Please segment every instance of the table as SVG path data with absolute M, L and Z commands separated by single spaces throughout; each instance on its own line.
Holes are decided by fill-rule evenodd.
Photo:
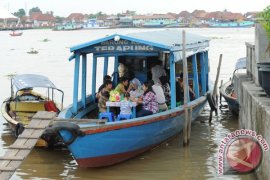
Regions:
M 110 112 L 110 107 L 120 107 L 120 103 L 122 102 L 114 102 L 108 101 L 106 102 L 107 112 Z M 135 102 L 131 102 L 132 110 L 132 114 L 133 118 L 136 118 L 136 109 L 137 103 Z

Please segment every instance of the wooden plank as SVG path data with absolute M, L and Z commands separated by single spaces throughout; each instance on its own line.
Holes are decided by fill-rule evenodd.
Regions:
M 71 122 L 76 124 L 77 123 L 105 123 L 108 121 L 105 119 L 54 119 L 53 123 L 54 122 Z
M 19 161 L 24 160 L 24 157 L 16 156 L 2 156 L 1 158 L 0 156 L 0 160 L 14 160 L 18 161 L 19 159 Z
M 26 150 L 30 150 L 34 147 L 32 146 L 27 146 L 23 145 L 25 146 L 20 146 L 12 144 L 13 145 L 9 146 L 9 149 L 18 149 L 18 150 L 22 149 Z
M 9 179 L 20 165 L 23 161 L 29 154 L 46 128 L 53 120 L 56 114 L 57 113 L 51 112 L 38 112 L 28 125 L 32 128 L 29 128 L 24 130 L 23 132 L 17 139 L 8 149 L 4 156 L 0 157 L 0 179 Z M 45 127 L 42 130 L 41 127 Z M 47 119 L 50 118 L 52 119 Z
M 42 111 L 40 111 L 36 113 L 33 117 L 33 119 L 54 119 L 52 118 L 56 117 L 56 113 L 54 112 Z
M 39 139 L 40 136 L 32 136 L 34 135 L 28 136 L 24 136 L 22 135 L 17 138 L 19 139 L 24 139 L 22 138 L 27 139 Z
M 17 170 L 13 167 L 8 167 L 4 166 L 6 167 L 0 167 L 0 171 L 12 171 Z

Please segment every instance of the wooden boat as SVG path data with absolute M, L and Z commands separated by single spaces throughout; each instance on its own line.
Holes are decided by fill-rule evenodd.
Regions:
M 59 89 L 57 89 L 53 83 L 46 77 L 41 75 L 29 74 L 18 75 L 12 76 L 11 81 L 11 97 L 7 98 L 3 103 L 1 108 L 2 114 L 5 119 L 16 137 L 21 133 L 30 121 L 34 114 L 38 111 L 51 111 L 58 112 L 63 109 L 63 92 Z M 54 134 L 43 134 L 43 135 L 36 145 L 36 146 L 47 147 L 53 144 L 55 140 L 52 136 Z M 61 104 L 56 104 L 54 99 L 56 98 L 55 91 L 58 91 L 57 95 L 60 95 L 61 100 Z
M 20 32 L 12 31 L 12 33 L 10 33 L 10 36 L 20 36 L 24 33 L 22 32 Z
M 239 22 L 213 22 L 209 23 L 209 27 L 216 28 L 247 28 L 252 27 L 256 24 L 254 22 L 250 21 L 243 21 Z
M 75 60 L 73 96 L 73 104 L 59 113 L 59 118 L 65 118 L 66 122 L 56 123 L 52 128 L 59 132 L 79 166 L 84 167 L 96 167 L 107 166 L 122 162 L 153 148 L 166 141 L 182 131 L 184 122 L 184 106 L 177 106 L 176 97 L 176 72 L 180 72 L 182 61 L 182 43 L 181 31 L 173 30 L 162 30 L 164 31 L 144 32 L 124 35 L 116 34 L 93 41 L 82 44 L 71 48 L 72 55 L 69 60 Z M 97 62 L 100 61 L 100 57 L 104 58 L 104 64 L 103 75 L 108 74 L 108 58 L 114 57 L 114 62 L 110 62 L 110 67 L 114 69 L 114 83 L 117 84 L 118 78 L 118 64 L 122 63 L 127 65 L 127 62 L 134 69 L 136 78 L 147 80 L 147 67 L 161 56 L 165 67 L 170 73 L 170 78 L 171 96 L 170 109 L 166 111 L 143 117 L 119 121 L 107 122 L 105 124 L 87 123 L 86 118 L 91 117 L 98 122 L 97 104 L 95 103 L 96 83 L 96 77 L 102 74 L 97 75 Z M 192 108 L 192 122 L 198 117 L 207 101 L 205 96 L 208 90 L 208 53 L 209 39 L 197 35 L 187 34 L 187 49 L 189 73 L 189 81 L 193 81 L 193 88 L 196 96 L 195 100 L 188 102 L 187 106 Z M 88 76 L 86 67 L 89 61 L 92 65 L 92 94 L 86 95 L 86 84 Z M 81 77 L 81 100 L 78 99 L 79 87 L 79 75 Z M 74 123 L 69 122 L 69 118 L 74 118 L 78 121 Z M 79 73 L 79 68 L 82 68 L 81 75 Z
M 231 110 L 233 114 L 238 115 L 239 111 L 239 104 L 237 100 L 237 96 L 234 90 L 234 86 L 233 79 L 230 79 L 230 80 L 220 87 L 220 94 L 226 101 L 228 105 L 230 110 Z M 235 72 L 241 69 L 246 69 L 246 58 L 239 58 L 236 63 L 234 72 L 233 73 L 233 78 L 235 73 Z

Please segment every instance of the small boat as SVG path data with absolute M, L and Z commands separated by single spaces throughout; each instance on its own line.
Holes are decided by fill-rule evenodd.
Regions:
M 11 76 L 11 97 L 7 98 L 2 104 L 2 109 L 1 107 L 2 114 L 5 119 L 16 137 L 21 133 L 28 124 L 36 112 L 41 111 L 49 111 L 60 112 L 63 108 L 63 101 L 64 93 L 59 89 L 46 77 L 41 75 L 31 74 L 22 74 L 20 75 Z M 41 138 L 40 138 L 35 146 L 44 147 L 52 146 L 55 140 L 52 134 L 43 134 Z M 54 99 L 58 97 L 55 95 L 60 95 L 61 104 L 57 104 Z M 60 93 L 56 93 L 57 90 Z
M 233 114 L 238 115 L 239 113 L 239 104 L 237 100 L 237 96 L 235 91 L 234 90 L 234 80 L 233 82 L 235 72 L 242 69 L 246 69 L 246 59 L 245 57 L 237 60 L 235 67 L 235 69 L 233 73 L 233 78 L 231 79 L 220 87 L 220 94 L 226 101 L 228 105 L 230 110 L 231 110 Z
M 73 96 L 73 103 L 59 114 L 58 118 L 65 119 L 66 122 L 56 123 L 51 128 L 57 130 L 63 139 L 74 158 L 80 167 L 99 167 L 113 165 L 129 159 L 155 147 L 178 134 L 182 131 L 184 124 L 184 104 L 176 101 L 176 74 L 179 73 L 182 65 L 182 32 L 177 30 L 170 30 L 143 32 L 124 35 L 122 34 L 115 34 L 76 46 L 70 48 L 73 53 L 69 59 L 75 61 Z M 118 69 L 119 63 L 132 67 L 136 76 L 142 81 L 148 80 L 147 74 L 149 66 L 157 60 L 162 57 L 164 68 L 169 71 L 170 77 L 171 97 L 168 110 L 151 115 L 142 117 L 133 116 L 125 120 L 108 122 L 98 124 L 94 122 L 99 122 L 99 115 L 95 98 L 97 77 L 107 75 L 109 67 L 114 70 L 114 77 L 113 82 L 115 86 L 118 82 Z M 195 93 L 195 99 L 188 101 L 187 107 L 192 108 L 192 122 L 199 116 L 207 102 L 206 95 L 208 91 L 208 55 L 209 39 L 204 37 L 187 33 L 187 50 L 186 52 L 187 56 L 189 81 L 192 85 Z M 104 59 L 103 73 L 97 75 L 97 63 L 100 59 Z M 92 75 L 91 94 L 86 95 L 88 77 Z M 92 65 L 92 71 L 87 75 L 87 63 Z M 70 121 L 75 118 L 76 124 Z M 115 60 L 108 63 L 109 58 Z M 79 100 L 79 92 L 82 93 Z M 81 83 L 78 82 L 81 76 Z M 93 122 L 90 123 L 91 117 Z
M 66 31 L 79 30 L 83 28 L 82 25 L 79 25 L 75 23 L 64 23 L 66 24 L 58 25 L 52 30 L 57 31 Z
M 20 36 L 24 33 L 22 32 L 20 32 L 12 31 L 12 33 L 10 33 L 10 36 Z
M 254 22 L 250 21 L 243 21 L 239 22 L 215 22 L 209 23 L 209 27 L 216 28 L 247 28 L 252 27 L 256 24 Z

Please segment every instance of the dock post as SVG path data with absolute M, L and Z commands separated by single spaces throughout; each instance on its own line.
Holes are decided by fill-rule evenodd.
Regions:
M 182 32 L 182 43 L 183 47 L 182 51 L 183 63 L 183 78 L 184 96 L 184 103 L 185 119 L 183 133 L 183 146 L 185 146 L 189 144 L 189 138 L 188 134 L 190 133 L 189 130 L 189 113 L 188 104 L 187 106 L 188 100 L 189 86 L 187 81 L 188 81 L 187 61 L 186 56 L 186 34 L 184 30 Z
M 219 63 L 218 65 L 216 77 L 214 86 L 213 95 L 216 105 L 217 105 L 217 85 L 220 73 L 221 64 L 222 60 L 222 54 L 220 54 Z M 209 123 L 211 123 L 212 119 L 212 113 L 213 111 L 211 110 L 209 119 Z M 217 109 L 216 108 L 215 113 L 217 117 L 218 113 Z
M 221 101 L 222 103 L 222 98 L 221 94 L 219 100 L 220 102 L 220 106 L 222 106 Z M 223 84 L 223 80 L 221 80 L 220 87 L 221 88 Z

